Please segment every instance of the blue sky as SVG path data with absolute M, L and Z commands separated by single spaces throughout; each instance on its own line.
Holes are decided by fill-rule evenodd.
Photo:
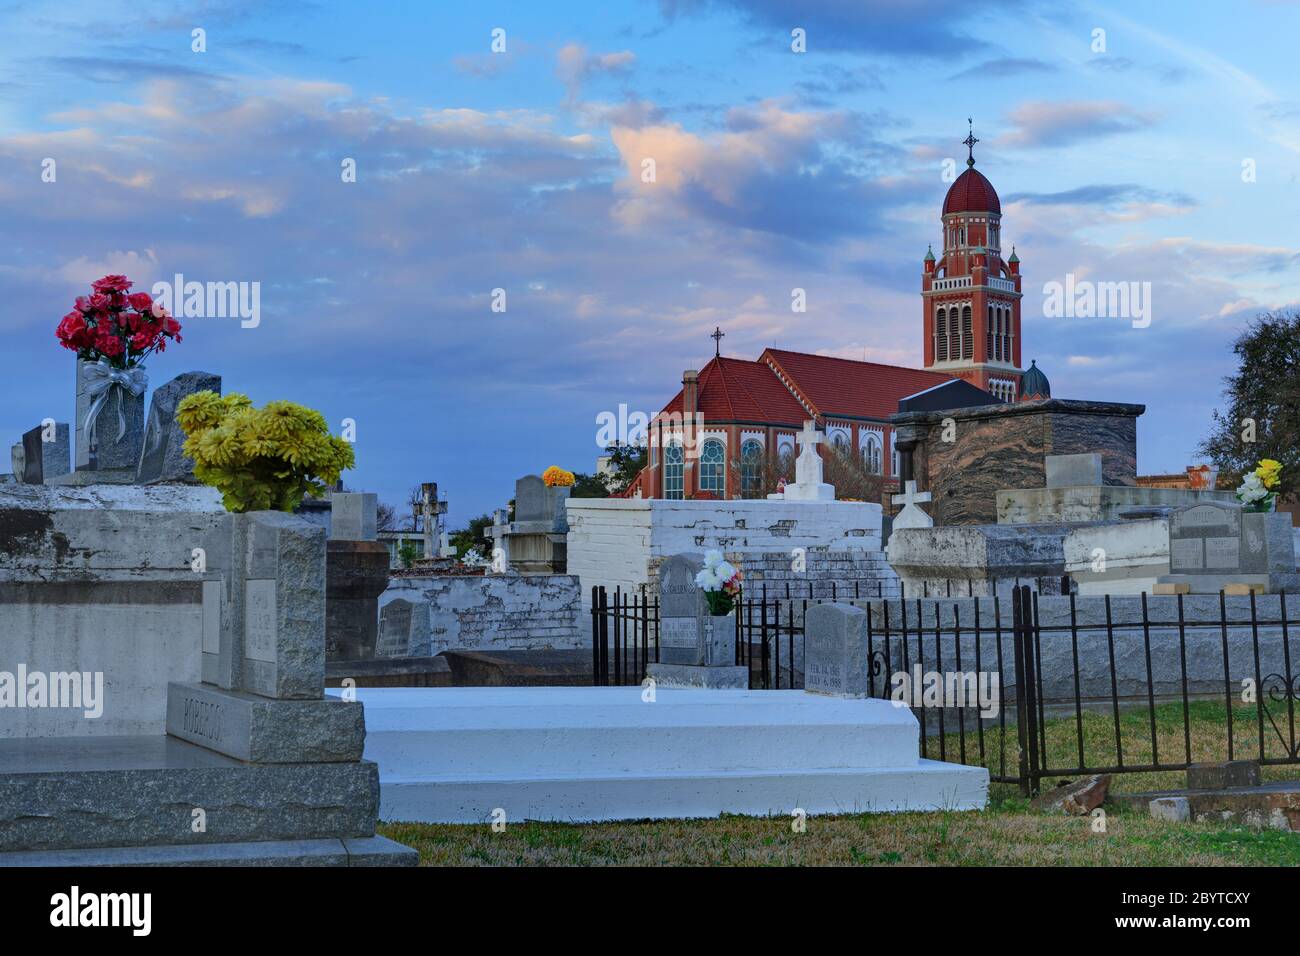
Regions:
M 979 166 L 1002 195 L 1004 246 L 1015 243 L 1025 277 L 1024 359 L 1037 358 L 1058 396 L 1146 403 L 1138 438 L 1141 471 L 1181 470 L 1207 426 L 1236 332 L 1257 312 L 1300 303 L 1300 247 L 1294 227 L 1300 172 L 1300 99 L 1294 61 L 1300 2 L 961 5 L 751 0 L 570 3 L 0 3 L 0 199 L 8 240 L 0 265 L 7 383 L 0 432 L 14 437 L 44 418 L 71 419 L 74 368 L 52 331 L 75 297 L 103 272 L 125 272 L 143 289 L 180 271 L 191 280 L 260 282 L 263 321 L 253 329 L 228 319 L 189 319 L 183 343 L 149 363 L 154 385 L 190 368 L 213 371 L 258 402 L 285 397 L 319 408 L 333 425 L 356 420 L 358 467 L 345 481 L 399 503 L 418 481 L 437 480 L 450 499 L 452 524 L 506 502 L 517 476 L 554 464 L 590 471 L 600 412 L 660 408 L 686 369 L 708 360 L 713 326 L 725 329 L 724 353 L 754 358 L 768 345 L 909 365 L 920 364 L 920 259 L 938 235 L 945 159 L 962 160 L 967 115 L 974 117 Z M 1043 285 L 1066 278 L 1152 283 L 1150 327 L 1115 318 L 1047 318 Z M 790 289 L 806 289 L 808 313 L 790 312 Z M 656 158 L 656 183 L 639 181 L 643 157 Z M 358 181 L 343 183 L 339 164 L 355 158 Z M 506 312 L 491 312 L 492 289 L 506 289 Z M 57 181 L 41 182 L 43 159 L 57 160 Z M 794 28 L 805 30 L 807 53 L 791 52 Z M 206 52 L 191 51 L 193 29 L 206 30 Z M 495 28 L 505 30 L 506 53 L 490 51 Z

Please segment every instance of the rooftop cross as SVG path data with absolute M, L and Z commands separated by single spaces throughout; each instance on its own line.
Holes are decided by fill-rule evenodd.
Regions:
M 715 326 L 715 331 L 709 336 L 715 340 L 715 357 L 720 357 L 720 339 L 725 336 L 725 333 L 721 331 L 719 327 Z
M 974 144 L 981 141 L 973 136 L 973 124 L 972 119 L 968 116 L 968 124 L 971 128 L 967 138 L 961 142 L 968 147 L 968 158 L 967 163 L 968 167 L 974 165 L 973 152 L 973 148 Z

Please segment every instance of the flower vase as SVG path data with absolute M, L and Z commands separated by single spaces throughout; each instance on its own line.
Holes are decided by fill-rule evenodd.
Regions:
M 90 389 L 91 381 L 86 372 L 87 367 L 95 364 L 78 358 L 76 372 L 76 422 L 75 461 L 78 472 L 88 470 L 130 472 L 133 476 L 139 463 L 143 445 L 145 417 L 145 394 L 134 395 L 127 389 L 116 385 L 109 387 L 96 419 L 93 443 L 86 422 L 96 400 Z

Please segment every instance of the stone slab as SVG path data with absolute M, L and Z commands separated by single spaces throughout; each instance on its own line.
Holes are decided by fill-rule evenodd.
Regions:
M 170 736 L 120 737 L 0 740 L 0 852 L 373 836 L 378 798 L 378 775 L 374 763 L 248 764 Z M 194 833 L 195 809 L 204 811 L 206 830 Z
M 418 851 L 377 835 L 369 838 L 292 840 L 209 844 L 38 851 L 0 852 L 0 867 L 55 867 L 74 868 L 108 866 L 212 866 L 231 867 L 266 866 L 417 866 Z
M 650 663 L 647 668 L 647 673 L 659 686 L 670 687 L 716 689 L 749 689 L 749 669 L 744 666 L 711 666 L 664 663 Z
M 590 649 L 573 650 L 516 650 L 494 651 L 458 650 L 442 652 L 438 657 L 446 660 L 451 673 L 452 685 L 459 687 L 536 687 L 591 686 L 593 661 Z
M 237 759 L 258 763 L 295 763 L 355 761 L 361 758 L 365 733 L 364 713 L 361 705 L 326 697 L 318 700 L 273 700 L 247 693 L 222 690 L 211 685 L 171 683 L 168 690 L 167 733 Z
M 919 760 L 919 725 L 910 710 L 885 701 L 819 697 L 801 692 L 659 688 L 652 703 L 643 700 L 641 687 L 586 687 L 582 688 L 362 689 L 357 692 L 367 711 L 366 757 L 380 764 L 383 819 L 470 823 L 489 819 L 495 807 L 505 810 L 507 820 L 588 820 L 715 817 L 722 812 L 787 815 L 797 807 L 813 813 L 980 808 L 986 804 L 987 770 Z
M 1250 787 L 1259 786 L 1261 782 L 1260 764 L 1256 761 L 1248 760 L 1235 760 L 1215 763 L 1195 763 L 1188 766 L 1186 773 L 1188 790 L 1220 790 L 1235 787 Z
M 1103 466 L 1101 453 L 1094 452 L 1081 454 L 1061 455 L 1045 455 L 1046 488 L 1054 488 L 1085 486 L 1103 486 Z
M 445 656 L 440 655 L 435 657 L 407 657 L 378 659 L 370 661 L 352 661 L 326 662 L 326 687 L 342 687 L 344 681 L 351 681 L 351 687 L 453 687 L 451 668 Z

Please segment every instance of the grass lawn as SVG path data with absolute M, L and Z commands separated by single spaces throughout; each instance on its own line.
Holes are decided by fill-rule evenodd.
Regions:
M 807 818 L 805 833 L 793 832 L 791 819 L 729 816 L 708 820 L 587 824 L 513 823 L 497 834 L 487 825 L 382 824 L 380 833 L 419 850 L 423 865 L 580 866 L 763 865 L 1011 865 L 1156 866 L 1300 865 L 1300 834 L 1254 830 L 1222 824 L 1177 824 L 1154 820 L 1144 813 L 1108 809 L 1105 832 L 1094 832 L 1092 819 L 1034 813 L 1014 785 L 994 785 L 986 812 L 849 815 Z M 1223 703 L 1204 701 L 1191 703 L 1186 728 L 1181 703 L 1156 707 L 1157 746 L 1162 761 L 1185 761 L 1189 742 L 1195 762 L 1227 759 L 1226 723 Z M 1120 739 L 1126 765 L 1150 763 L 1150 712 L 1144 708 L 1120 713 Z M 1083 714 L 1084 750 L 1088 764 L 1114 763 L 1116 726 L 1111 713 Z M 1050 767 L 1068 767 L 1078 761 L 1078 723 L 1072 716 L 1049 719 L 1046 733 Z M 1258 727 L 1254 706 L 1242 706 L 1233 711 L 1235 756 L 1248 759 L 1258 753 Z M 1117 774 L 1111 788 L 1125 793 L 1183 786 L 1182 772 Z M 985 734 L 985 764 L 997 769 L 998 730 Z M 1300 778 L 1299 766 L 1265 768 L 1266 779 Z M 957 733 L 943 739 L 948 759 L 957 759 L 961 747 Z M 1013 767 L 1018 747 L 1012 727 L 1006 743 L 1007 765 Z M 978 763 L 978 744 L 967 730 L 967 763 Z M 1267 722 L 1269 754 L 1280 755 L 1282 746 Z M 1285 710 L 1271 707 L 1284 735 L 1289 733 Z M 928 756 L 938 758 L 938 739 L 928 741 Z

